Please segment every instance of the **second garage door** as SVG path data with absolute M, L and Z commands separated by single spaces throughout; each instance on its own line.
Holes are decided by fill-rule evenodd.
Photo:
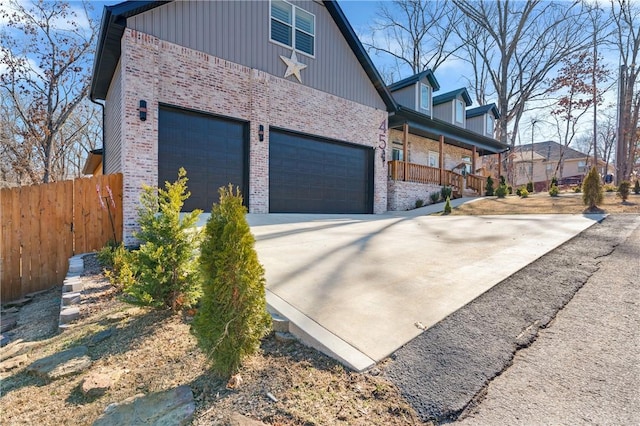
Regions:
M 270 130 L 269 165 L 269 210 L 273 213 L 373 213 L 373 149 L 320 138 L 277 130 Z

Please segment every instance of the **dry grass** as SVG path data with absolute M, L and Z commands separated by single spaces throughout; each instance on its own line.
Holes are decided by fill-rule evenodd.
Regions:
M 208 372 L 205 358 L 189 330 L 189 318 L 127 305 L 118 299 L 114 290 L 100 273 L 85 278 L 85 286 L 91 287 L 82 305 L 82 320 L 72 329 L 56 335 L 54 330 L 33 340 L 29 338 L 29 318 L 20 318 L 24 326 L 17 329 L 16 337 L 27 337 L 23 343 L 12 343 L 3 349 L 3 353 L 21 345 L 29 345 L 24 365 L 2 373 L 0 404 L 0 423 L 4 425 L 21 424 L 55 425 L 91 424 L 110 403 L 117 402 L 137 394 L 159 391 L 185 384 L 192 388 L 196 402 L 196 414 L 193 425 L 219 425 L 230 424 L 232 416 L 238 413 L 273 425 L 319 425 L 334 424 L 357 425 L 405 425 L 420 424 L 414 412 L 404 401 L 395 387 L 380 375 L 351 373 L 333 360 L 295 341 L 280 342 L 272 335 L 264 340 L 261 353 L 248 360 L 241 371 L 244 384 L 237 390 L 226 390 L 226 381 Z M 94 362 L 88 372 L 51 382 L 31 376 L 25 372 L 25 366 L 38 359 L 72 346 L 89 343 L 92 335 L 109 328 L 116 330 L 111 337 L 89 348 L 89 354 Z M 105 395 L 95 398 L 86 397 L 81 390 L 82 380 L 91 372 L 120 372 L 120 377 Z M 38 311 L 36 303 L 60 304 L 58 291 L 42 296 L 26 313 Z M 273 402 L 266 394 L 271 393 L 279 401 Z M 58 321 L 55 314 L 48 321 Z
M 546 193 L 531 194 L 528 198 L 523 198 L 513 195 L 505 198 L 489 197 L 465 204 L 453 210 L 452 215 L 492 215 L 515 214 L 582 214 L 585 210 L 581 193 L 562 193 L 557 197 L 551 197 Z M 605 194 L 603 204 L 599 207 L 609 214 L 640 214 L 640 195 L 631 194 L 626 204 L 614 193 L 609 192 Z

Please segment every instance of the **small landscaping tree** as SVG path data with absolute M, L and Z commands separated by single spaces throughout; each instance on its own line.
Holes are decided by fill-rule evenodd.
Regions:
M 558 186 L 558 180 L 556 176 L 553 176 L 551 180 L 551 187 L 556 186 Z
M 597 205 L 601 204 L 603 200 L 603 190 L 599 175 L 596 168 L 594 166 L 584 179 L 582 187 L 583 194 L 582 196 L 584 205 L 586 205 L 588 210 L 596 211 Z
M 636 180 L 635 183 L 634 188 L 634 192 L 636 195 L 640 194 L 640 180 Z
M 487 177 L 486 186 L 486 196 L 493 196 L 494 194 L 494 186 L 493 188 L 494 182 L 491 176 L 489 176 Z
M 618 187 L 617 195 L 621 198 L 623 202 L 626 202 L 630 194 L 630 189 L 631 185 L 629 181 L 621 181 Z
M 549 195 L 552 197 L 557 197 L 559 194 L 559 190 L 557 185 L 553 184 L 550 189 L 549 191 Z
M 508 192 L 508 189 L 506 184 L 503 184 L 499 185 L 495 192 L 498 198 L 505 198 Z
M 446 200 L 446 199 L 451 197 L 452 193 L 452 189 L 450 186 L 446 186 L 446 185 L 441 188 L 441 199 Z
M 522 198 L 527 198 L 529 196 L 529 192 L 527 188 L 523 186 L 520 190 L 520 192 L 519 196 Z
M 534 185 L 532 181 L 528 181 L 526 185 L 527 195 L 534 192 Z
M 445 215 L 451 214 L 452 210 L 450 199 L 451 198 L 447 197 L 446 200 L 443 212 L 444 216 Z
M 180 168 L 176 182 L 172 183 L 166 182 L 165 189 L 144 185 L 140 201 L 142 206 L 138 209 L 140 230 L 133 235 L 141 241 L 140 249 L 133 252 L 136 276 L 136 281 L 124 289 L 134 302 L 159 307 L 169 307 L 174 311 L 195 305 L 200 295 L 200 283 L 195 253 L 201 234 L 194 227 L 202 210 L 197 210 L 180 217 L 183 203 L 191 195 L 187 190 L 186 170 Z
M 233 186 L 219 188 L 220 203 L 213 206 L 211 216 L 206 225 L 204 241 L 201 246 L 200 265 L 203 276 L 203 294 L 198 311 L 192 323 L 192 330 L 206 354 L 214 371 L 223 376 L 230 376 L 236 373 L 245 357 L 257 351 L 261 340 L 270 330 L 271 319 L 266 309 L 264 269 L 259 262 L 254 246 L 255 241 L 245 217 L 246 213 L 239 190 L 233 191 Z

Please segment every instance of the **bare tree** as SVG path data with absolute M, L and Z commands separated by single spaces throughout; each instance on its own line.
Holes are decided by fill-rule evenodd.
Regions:
M 629 179 L 636 160 L 640 154 L 640 136 L 638 131 L 640 111 L 640 91 L 638 87 L 640 70 L 640 4 L 629 0 L 612 0 L 611 11 L 615 28 L 616 45 L 619 51 L 621 64 L 619 87 L 619 129 L 616 152 L 616 182 Z
M 452 42 L 455 35 L 455 31 L 461 16 L 457 8 L 448 0 L 395 0 L 391 2 L 382 2 L 377 13 L 378 18 L 372 26 L 369 41 L 364 44 L 370 52 L 392 57 L 395 62 L 395 70 L 385 69 L 385 78 L 396 77 L 402 77 L 402 68 L 409 68 L 414 75 L 428 68 L 434 71 L 441 65 L 459 48 L 459 44 L 455 45 Z
M 609 78 L 610 72 L 603 64 L 602 58 L 593 57 L 590 51 L 584 51 L 564 58 L 556 76 L 550 81 L 549 92 L 559 92 L 560 96 L 554 108 L 551 112 L 551 116 L 556 120 L 559 142 L 562 146 L 559 159 L 554 172 L 554 176 L 562 176 L 564 163 L 563 159 L 566 147 L 569 147 L 578 132 L 580 121 L 594 104 L 602 105 L 605 89 L 597 86 Z
M 470 21 L 462 28 L 469 29 L 474 25 L 484 33 L 485 37 L 478 37 L 475 30 L 468 35 L 461 32 L 460 36 L 468 51 L 474 52 L 465 59 L 476 68 L 473 87 L 479 100 L 486 101 L 487 86 L 486 77 L 497 99 L 497 106 L 501 117 L 497 131 L 497 137 L 503 143 L 515 146 L 519 123 L 526 110 L 528 102 L 544 95 L 547 88 L 545 82 L 549 74 L 563 58 L 588 46 L 591 40 L 591 33 L 574 30 L 581 27 L 580 21 L 583 11 L 577 3 L 564 3 L 535 0 L 520 2 L 505 0 L 483 0 L 471 2 L 464 0 L 452 0 Z M 512 174 L 512 166 L 507 173 Z
M 96 30 L 90 19 L 86 3 L 73 3 L 74 7 L 81 4 L 81 10 L 74 9 L 69 2 L 40 0 L 30 4 L 12 0 L 0 6 L 0 16 L 8 22 L 2 41 L 0 61 L 3 70 L 0 76 L 0 89 L 9 109 L 15 114 L 15 121 L 8 136 L 13 160 L 22 179 L 29 177 L 20 183 L 32 183 L 47 182 L 64 177 L 65 172 L 63 156 L 69 152 L 68 147 L 74 143 L 77 130 L 68 128 L 70 119 L 78 107 L 86 98 L 89 86 L 89 69 Z M 89 27 L 81 25 L 83 21 Z

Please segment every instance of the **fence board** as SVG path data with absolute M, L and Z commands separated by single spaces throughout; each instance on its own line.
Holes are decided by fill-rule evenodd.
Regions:
M 115 174 L 25 187 L 0 189 L 0 221 L 2 233 L 0 237 L 0 295 L 3 302 L 19 298 L 28 293 L 45 289 L 61 284 L 67 271 L 69 256 L 97 250 L 113 239 L 115 227 L 116 240 L 121 241 L 122 235 L 122 174 Z M 110 210 L 100 202 L 99 193 L 108 199 Z M 113 229 L 109 218 L 111 212 L 114 223 Z

